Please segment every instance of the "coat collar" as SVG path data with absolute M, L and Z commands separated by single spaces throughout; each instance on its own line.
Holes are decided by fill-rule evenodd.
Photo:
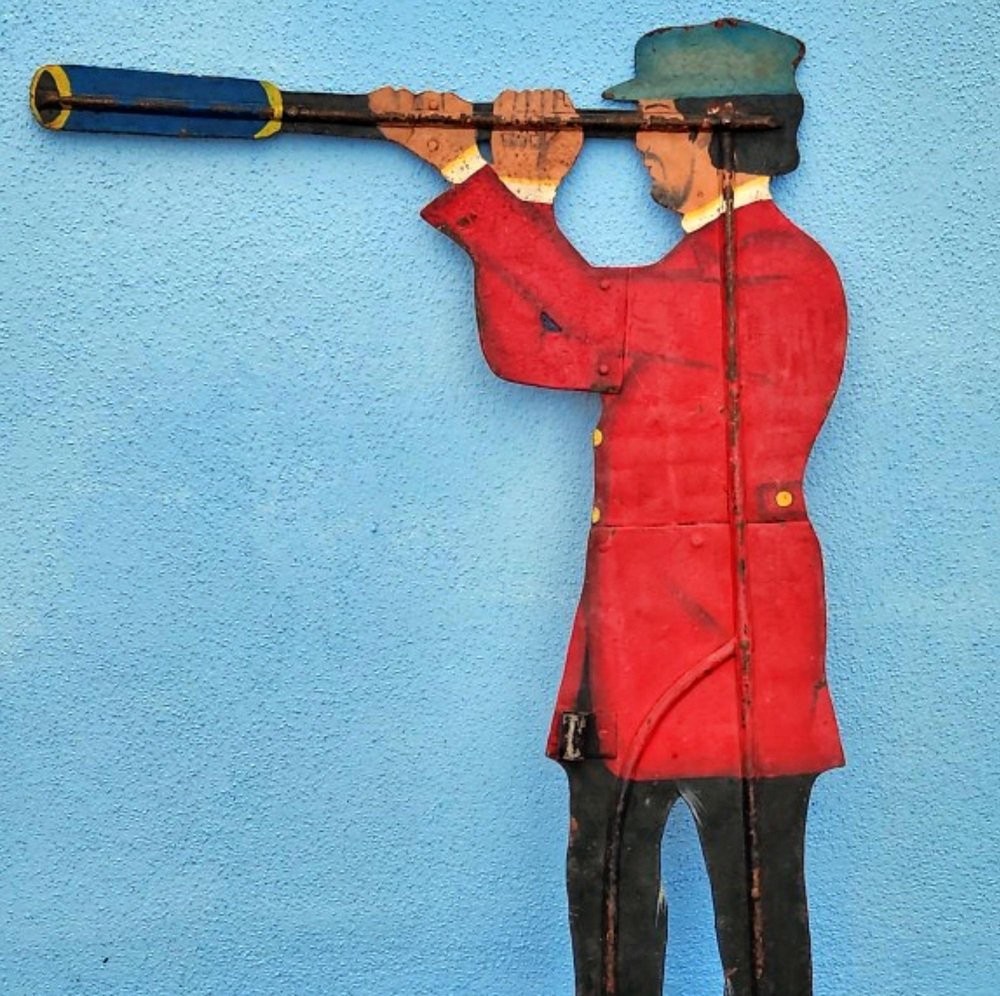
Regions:
M 733 188 L 734 210 L 750 204 L 773 199 L 770 190 L 770 177 L 760 175 Z M 686 234 L 690 234 L 704 227 L 721 216 L 725 211 L 724 199 L 721 195 L 699 208 L 684 214 L 681 219 L 681 225 Z

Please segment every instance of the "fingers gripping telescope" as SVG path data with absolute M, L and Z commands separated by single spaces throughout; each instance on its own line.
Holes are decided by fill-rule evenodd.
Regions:
M 46 65 L 35 71 L 30 90 L 30 107 L 38 123 L 49 130 L 119 133 L 181 137 L 264 139 L 280 133 L 302 133 L 340 137 L 383 138 L 378 125 L 398 125 L 476 128 L 482 142 L 498 127 L 548 131 L 581 128 L 587 137 L 632 138 L 638 130 L 680 131 L 695 130 L 763 130 L 780 127 L 773 117 L 742 115 L 727 106 L 707 117 L 652 115 L 635 111 L 581 109 L 571 118 L 536 118 L 529 121 L 497 117 L 490 103 L 473 104 L 472 113 L 457 117 L 429 114 L 374 114 L 369 107 L 367 94 L 349 94 L 282 91 L 271 82 L 70 65 Z

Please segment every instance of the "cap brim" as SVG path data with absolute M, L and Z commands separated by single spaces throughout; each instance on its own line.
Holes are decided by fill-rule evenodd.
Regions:
M 634 78 L 610 87 L 603 91 L 602 96 L 605 100 L 632 101 L 646 98 L 645 92 L 648 88 L 640 78 Z

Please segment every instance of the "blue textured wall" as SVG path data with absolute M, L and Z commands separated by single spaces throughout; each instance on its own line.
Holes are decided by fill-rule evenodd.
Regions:
M 24 97 L 32 68 L 50 60 L 271 78 L 287 87 L 363 91 L 385 83 L 452 86 L 478 100 L 508 85 L 564 85 L 583 103 L 630 72 L 632 41 L 650 27 L 736 13 L 806 38 L 803 169 L 776 184 L 780 204 L 838 260 L 850 297 L 853 336 L 843 390 L 809 468 L 809 502 L 826 551 L 831 634 L 829 664 L 850 766 L 821 779 L 812 810 L 808 859 L 819 996 L 995 996 L 997 808 L 997 256 L 995 19 L 988 3 L 746 3 L 736 8 L 576 0 L 573 4 L 346 0 L 247 5 L 231 0 L 13 2 L 2 11 L 2 410 L 0 504 L 0 991 L 13 994 L 568 994 L 572 975 L 562 893 L 565 785 L 541 751 L 580 575 L 589 508 L 591 398 L 518 388 L 492 379 L 477 353 L 467 258 L 416 216 L 442 182 L 398 148 L 292 137 L 257 145 L 49 135 L 31 123 Z M 654 259 L 676 238 L 677 226 L 649 201 L 638 157 L 622 143 L 588 146 L 558 206 L 563 224 L 591 261 L 616 264 Z M 668 831 L 672 992 L 714 996 L 720 991 L 705 882 L 689 820 L 678 812 Z

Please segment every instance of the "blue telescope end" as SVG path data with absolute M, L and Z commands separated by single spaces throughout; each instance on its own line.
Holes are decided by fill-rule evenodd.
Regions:
M 281 90 L 267 81 L 199 76 L 69 65 L 44 65 L 37 70 L 31 82 L 30 107 L 39 125 L 51 130 L 123 133 L 177 137 L 242 138 L 265 138 L 280 131 L 283 111 Z

